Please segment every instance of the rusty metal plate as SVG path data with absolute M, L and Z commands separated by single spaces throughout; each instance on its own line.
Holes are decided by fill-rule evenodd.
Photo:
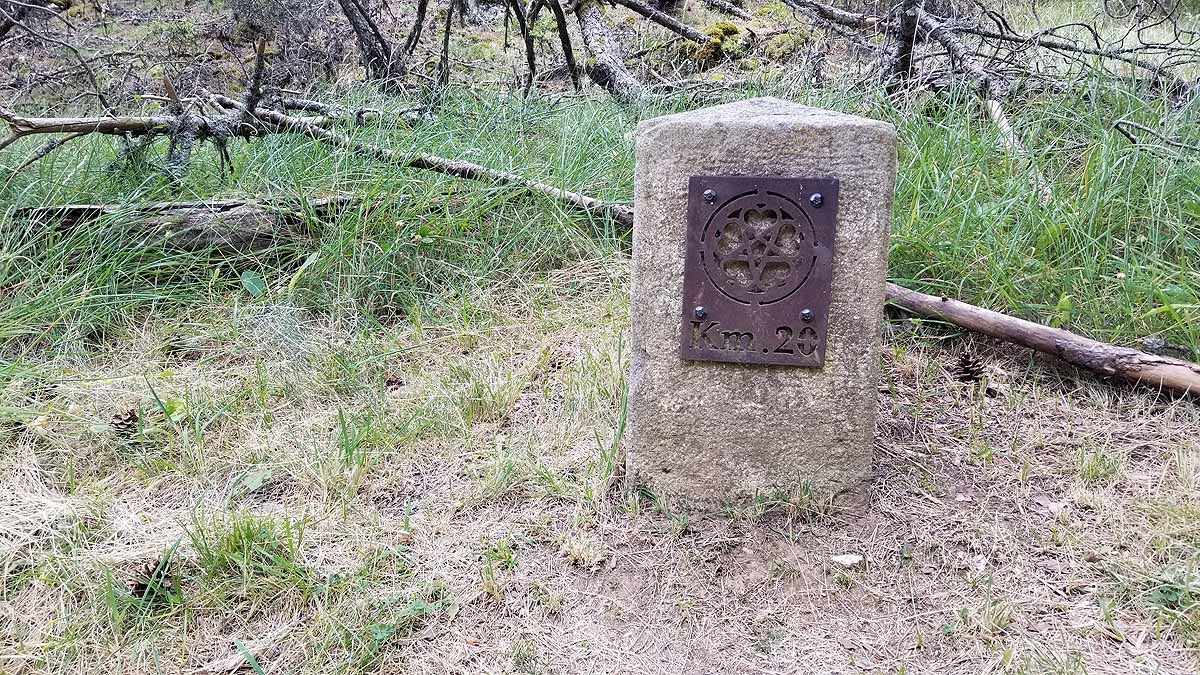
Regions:
M 681 353 L 684 359 L 817 367 L 823 366 L 831 287 L 831 273 L 838 192 L 838 179 L 730 176 L 692 176 L 689 181 L 687 247 L 681 329 Z

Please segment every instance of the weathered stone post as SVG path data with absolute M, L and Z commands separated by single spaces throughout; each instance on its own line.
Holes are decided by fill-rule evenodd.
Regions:
M 678 505 L 705 508 L 777 491 L 811 490 L 817 498 L 848 493 L 861 495 L 870 477 L 889 223 L 897 161 L 895 131 L 890 124 L 768 97 L 647 120 L 638 128 L 627 459 L 629 478 Z

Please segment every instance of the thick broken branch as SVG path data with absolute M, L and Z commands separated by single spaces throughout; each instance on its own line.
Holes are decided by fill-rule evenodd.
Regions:
M 42 118 L 28 118 L 19 116 L 7 109 L 0 108 L 0 118 L 9 124 L 11 132 L 17 137 L 39 134 L 62 133 L 75 133 L 79 132 L 136 136 L 150 134 L 163 134 L 168 132 L 175 118 L 163 116 L 135 117 Z
M 22 117 L 4 108 L 0 108 L 0 118 L 9 124 L 11 132 L 19 138 L 31 135 L 62 133 L 94 133 L 125 136 L 165 135 L 176 122 L 176 118 L 165 116 L 125 117 L 34 118 Z M 321 127 L 329 127 L 343 120 L 340 116 L 321 115 L 301 118 L 305 123 Z M 368 112 L 365 119 L 374 119 L 376 113 Z M 250 135 L 251 130 L 247 130 L 245 134 Z
M 1138 350 L 1096 341 L 1062 329 L 1045 326 L 951 299 L 924 294 L 889 283 L 885 294 L 890 303 L 923 317 L 946 321 L 971 331 L 990 336 L 1055 356 L 1074 365 L 1102 375 L 1178 394 L 1200 394 L 1200 364 L 1145 353 Z
M 643 85 L 630 73 L 625 64 L 625 51 L 614 31 L 605 18 L 604 12 L 597 0 L 583 0 L 573 8 L 578 21 L 585 46 L 592 54 L 594 61 L 587 69 L 587 73 L 594 82 L 606 90 L 618 101 L 629 103 L 642 98 L 646 94 Z
M 16 209 L 13 215 L 16 219 L 37 223 L 52 224 L 61 229 L 68 229 L 103 218 L 119 218 L 121 223 L 146 243 L 193 251 L 215 249 L 243 253 L 263 249 L 304 234 L 307 221 L 306 214 L 319 219 L 325 219 L 359 202 L 357 196 L 346 194 L 301 202 L 294 200 L 244 200 L 228 199 L 191 202 L 167 202 L 126 205 L 70 205 Z

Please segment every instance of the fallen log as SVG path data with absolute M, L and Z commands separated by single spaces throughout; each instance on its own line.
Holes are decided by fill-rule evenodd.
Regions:
M 607 21 L 604 9 L 598 0 L 582 0 L 573 7 L 585 48 L 592 55 L 592 61 L 584 70 L 595 83 L 610 93 L 615 100 L 624 103 L 632 103 L 646 97 L 645 86 L 631 73 L 626 65 L 626 52 L 615 30 Z
M 293 200 L 225 199 L 178 202 L 160 202 L 123 205 L 101 204 L 79 204 L 21 208 L 13 211 L 13 219 L 68 229 L 103 218 L 117 219 L 137 237 L 146 243 L 190 251 L 215 249 L 229 252 L 244 253 L 263 249 L 306 233 L 309 216 L 323 220 L 361 201 L 350 193 L 303 201 Z
M 1200 395 L 1200 364 L 1148 353 L 1090 339 L 1063 329 L 1046 326 L 948 298 L 929 295 L 888 283 L 885 296 L 890 304 L 923 317 L 945 321 L 969 330 L 1055 356 L 1071 364 L 1104 376 L 1177 394 Z

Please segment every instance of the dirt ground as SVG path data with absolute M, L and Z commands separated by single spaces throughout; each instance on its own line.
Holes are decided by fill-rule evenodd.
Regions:
M 5 388 L 4 410 L 16 412 L 0 439 L 0 670 L 7 672 L 253 672 L 244 652 L 265 672 L 594 673 L 1188 673 L 1197 670 L 1200 408 L 1062 370 L 1025 352 L 895 321 L 888 328 L 871 503 L 863 513 L 836 513 L 797 494 L 708 514 L 672 513 L 612 475 L 619 456 L 627 319 L 626 260 L 569 270 L 521 292 L 481 291 L 471 320 L 459 309 L 371 334 L 272 304 L 218 307 L 189 325 L 137 325 L 96 352 L 54 356 Z M 165 555 L 179 598 L 153 603 L 136 585 Z M 961 383 L 952 366 L 969 350 L 988 371 L 984 382 Z M 121 431 L 112 419 L 130 408 L 141 410 L 137 431 Z

